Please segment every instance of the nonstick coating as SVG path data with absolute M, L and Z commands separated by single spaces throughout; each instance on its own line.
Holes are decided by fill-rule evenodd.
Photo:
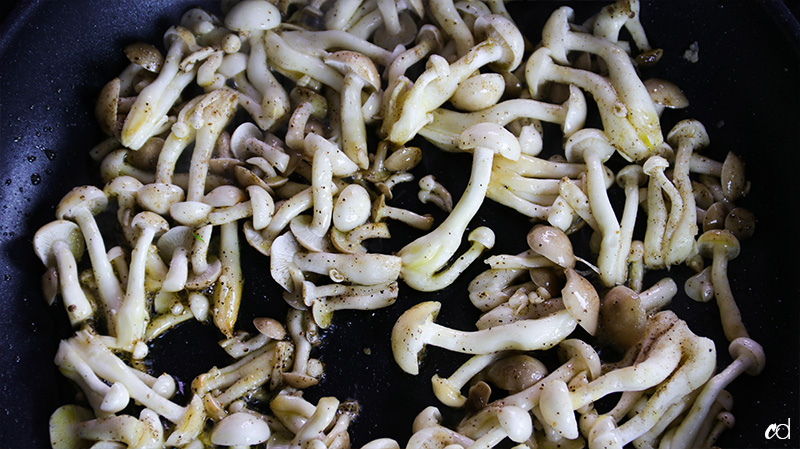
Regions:
M 800 160 L 800 30 L 799 26 L 780 1 L 643 1 L 642 16 L 651 44 L 665 50 L 663 59 L 645 75 L 669 79 L 681 87 L 692 103 L 685 111 L 668 111 L 665 120 L 672 123 L 683 118 L 697 118 L 707 126 L 712 142 L 707 154 L 720 159 L 729 150 L 744 156 L 753 190 L 743 202 L 758 218 L 755 238 L 744 242 L 742 253 L 730 266 L 733 289 L 752 337 L 766 347 L 767 367 L 758 378 L 741 377 L 729 388 L 735 399 L 736 426 L 719 442 L 722 447 L 800 447 L 800 406 L 798 364 L 799 330 L 797 201 Z M 47 420 L 54 409 L 72 400 L 73 390 L 52 364 L 58 340 L 68 335 L 62 309 L 46 306 L 39 289 L 43 267 L 32 252 L 31 237 L 38 228 L 54 218 L 54 205 L 72 186 L 98 182 L 87 153 L 102 137 L 93 120 L 93 100 L 104 83 L 118 74 L 126 63 L 121 47 L 138 40 L 159 44 L 162 34 L 190 6 L 215 6 L 203 1 L 118 0 L 114 1 L 25 1 L 3 22 L 0 46 L 0 280 L 0 424 L 0 448 L 48 447 Z M 338 313 L 321 349 L 314 354 L 326 363 L 327 376 L 320 386 L 305 393 L 311 401 L 325 395 L 360 401 L 362 413 L 351 428 L 355 448 L 374 438 L 390 436 L 404 444 L 410 434 L 412 418 L 427 405 L 435 405 L 428 380 L 436 371 L 448 376 L 465 358 L 431 348 L 418 377 L 406 376 L 393 364 L 388 338 L 390 328 L 401 312 L 413 303 L 433 299 L 443 301 L 440 323 L 470 330 L 478 313 L 466 301 L 466 281 L 484 268 L 479 265 L 444 292 L 423 295 L 406 288 L 395 306 L 375 312 Z M 154 344 L 155 370 L 167 370 L 183 382 L 225 360 L 214 344 L 221 336 L 209 326 L 187 323 Z M 267 274 L 266 259 L 249 250 L 243 326 L 254 316 L 285 317 L 286 306 Z M 518 252 L 529 224 L 499 205 L 488 202 L 473 223 L 491 224 L 499 235 L 494 254 Z M 418 173 L 432 172 L 456 194 L 465 186 L 469 158 L 444 159 L 437 150 L 429 150 Z M 681 296 L 671 306 L 696 332 L 722 341 L 715 304 L 697 304 Z M 514 17 L 534 43 L 548 14 L 561 2 L 510 2 Z M 766 440 L 764 432 L 770 424 L 790 423 L 790 438 Z M 578 22 L 599 9 L 604 2 L 572 2 Z M 694 41 L 699 44 L 699 61 L 691 64 L 681 56 Z M 412 191 L 400 194 L 399 204 L 418 208 Z M 724 342 L 718 343 L 720 367 L 730 362 Z M 414 237 L 400 227 L 394 231 L 399 242 Z M 679 266 L 671 273 L 681 283 L 688 272 Z

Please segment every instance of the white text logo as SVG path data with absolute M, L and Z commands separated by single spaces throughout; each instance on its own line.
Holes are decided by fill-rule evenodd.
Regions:
M 766 430 L 764 435 L 767 440 L 775 438 L 785 440 L 790 438 L 790 419 L 787 419 L 787 423 L 783 424 L 779 424 L 775 423 L 771 424 Z

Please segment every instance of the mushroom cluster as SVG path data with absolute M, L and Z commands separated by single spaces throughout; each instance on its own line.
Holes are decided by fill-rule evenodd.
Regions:
M 747 334 L 726 269 L 754 228 L 753 214 L 735 203 L 749 192 L 742 159 L 730 152 L 722 163 L 700 154 L 711 142 L 702 123 L 688 118 L 662 131 L 663 109 L 688 107 L 688 98 L 670 81 L 641 78 L 641 68 L 659 59 L 644 33 L 637 0 L 618 0 L 579 24 L 568 6 L 554 10 L 536 43 L 522 33 L 500 0 L 244 0 L 221 2 L 222 16 L 193 8 L 163 34 L 166 53 L 141 42 L 125 48 L 130 65 L 102 89 L 95 110 L 106 139 L 91 150 L 104 185 L 74 187 L 55 208 L 56 219 L 36 232 L 33 245 L 46 268 L 42 286 L 48 301 L 62 303 L 74 333 L 60 343 L 55 365 L 80 388 L 82 404 L 61 406 L 50 418 L 52 447 L 233 447 L 350 448 L 349 425 L 358 415 L 358 404 L 326 395 L 315 404 L 303 398 L 303 390 L 320 382 L 325 366 L 312 355 L 338 310 L 374 310 L 393 306 L 405 309 L 388 336 L 397 366 L 416 376 L 427 344 L 473 356 L 450 376 L 434 375 L 431 389 L 444 406 L 464 410 L 462 421 L 452 426 L 433 405 L 418 414 L 407 447 L 492 448 L 507 438 L 521 447 L 709 447 L 732 420 L 730 395 L 724 388 L 743 372 L 756 376 L 766 363 L 763 348 Z M 401 288 L 430 293 L 448 288 L 496 244 L 492 222 L 475 227 L 474 219 L 488 198 L 532 221 L 519 254 L 492 254 L 464 294 L 481 313 L 474 330 L 450 329 L 433 321 L 454 305 L 435 301 L 395 306 Z M 189 319 L 215 326 L 231 362 L 194 377 L 185 404 L 176 398 L 176 378 L 148 370 L 150 342 Z M 683 286 L 686 295 L 702 303 L 715 298 L 733 363 L 717 371 L 717 346 L 665 307 L 682 289 L 664 271 L 680 264 L 697 272 Z M 285 317 L 258 317 L 248 333 L 238 320 L 245 288 L 242 261 L 244 244 L 255 249 L 290 309 Z M 454 195 L 428 172 L 419 177 L 425 152 L 470 153 L 473 162 L 464 191 Z M 437 223 L 433 215 L 390 204 L 398 192 L 416 188 L 419 201 L 436 205 L 447 217 Z M 391 253 L 372 240 L 391 238 L 390 227 L 418 236 Z M 362 445 L 370 449 L 397 449 L 400 443 L 383 437 Z M 557 134 L 563 145 L 545 149 L 544 132 Z M 541 356 L 552 349 L 562 365 L 548 367 Z M 647 271 L 661 273 L 660 281 L 645 286 Z

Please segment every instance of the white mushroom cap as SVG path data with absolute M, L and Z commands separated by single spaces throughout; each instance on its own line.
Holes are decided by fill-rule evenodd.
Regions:
M 499 124 L 488 122 L 484 122 L 471 126 L 461 133 L 459 140 L 459 148 L 466 151 L 473 150 L 478 147 L 488 148 L 493 150 L 498 154 L 510 160 L 518 160 L 521 153 L 521 149 L 518 140 L 514 135 Z
M 214 428 L 211 435 L 211 442 L 216 445 L 227 446 L 251 446 L 265 442 L 271 436 L 271 432 L 267 422 L 252 414 L 244 412 L 238 412 L 229 415 L 222 419 Z
M 350 184 L 341 191 L 338 195 L 334 205 L 333 216 L 333 224 L 335 228 L 341 231 L 348 232 L 360 225 L 366 223 L 369 218 L 371 211 L 371 202 L 369 194 L 365 188 L 358 184 Z
M 230 29 L 238 32 L 247 33 L 254 30 L 267 30 L 275 28 L 281 23 L 281 17 L 279 9 L 271 3 L 265 0 L 244 0 L 234 5 L 225 17 L 225 26 Z
M 74 217 L 79 209 L 88 209 L 94 215 L 105 210 L 108 203 L 107 195 L 102 190 L 94 186 L 86 185 L 73 188 L 62 199 L 59 203 L 56 209 L 56 217 L 59 219 L 68 219 Z
M 56 220 L 41 227 L 34 236 L 33 243 L 35 252 L 44 265 L 51 267 L 56 265 L 55 257 L 53 251 L 53 244 L 57 241 L 62 241 L 66 243 L 76 260 L 80 259 L 84 250 L 84 240 L 77 224 L 70 221 L 62 220 Z

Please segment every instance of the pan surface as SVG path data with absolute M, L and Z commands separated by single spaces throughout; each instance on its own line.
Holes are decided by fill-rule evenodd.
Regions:
M 729 388 L 735 399 L 736 426 L 719 441 L 721 447 L 800 447 L 800 314 L 798 209 L 800 150 L 800 26 L 780 1 L 642 1 L 642 18 L 652 46 L 665 49 L 663 59 L 645 74 L 678 83 L 692 103 L 685 111 L 668 111 L 665 121 L 696 118 L 706 125 L 712 142 L 707 154 L 717 158 L 732 150 L 744 157 L 752 190 L 742 204 L 757 216 L 756 236 L 743 243 L 742 254 L 729 265 L 733 288 L 750 334 L 767 350 L 767 367 L 758 378 L 741 377 Z M 52 363 L 59 338 L 69 335 L 62 311 L 45 303 L 39 286 L 43 267 L 31 250 L 31 237 L 38 228 L 54 218 L 54 205 L 73 186 L 98 182 L 87 151 L 103 138 L 93 119 L 93 102 L 100 88 L 123 69 L 126 62 L 121 47 L 138 40 L 158 44 L 162 34 L 187 8 L 199 6 L 217 9 L 212 3 L 198 0 L 24 1 L 3 22 L 0 46 L 0 292 L 0 448 L 48 447 L 47 420 L 58 406 L 72 401 L 73 391 Z M 409 306 L 424 300 L 440 300 L 444 304 L 439 323 L 470 330 L 478 314 L 466 300 L 466 283 L 484 267 L 476 266 L 446 291 L 425 295 L 405 289 L 394 306 L 374 312 L 338 313 L 322 347 L 314 355 L 327 364 L 325 381 L 305 394 L 312 401 L 326 395 L 359 401 L 362 413 L 350 429 L 355 448 L 377 437 L 392 437 L 404 444 L 410 434 L 412 418 L 427 405 L 438 405 L 431 394 L 429 379 L 435 373 L 450 374 L 464 358 L 431 348 L 418 377 L 404 375 L 392 360 L 388 334 L 396 318 Z M 215 346 L 220 336 L 210 327 L 188 322 L 153 344 L 154 369 L 168 371 L 184 383 L 226 359 Z M 251 251 L 247 256 L 246 297 L 240 324 L 255 316 L 285 317 L 286 306 L 267 274 L 267 260 Z M 490 224 L 499 236 L 493 254 L 518 253 L 530 224 L 504 208 L 488 201 L 473 224 Z M 722 341 L 718 316 L 714 304 L 695 304 L 681 295 L 671 306 L 698 333 Z M 470 161 L 460 157 L 453 162 L 431 149 L 417 171 L 435 174 L 453 193 L 462 191 Z M 542 24 L 560 1 L 509 3 L 514 18 L 533 43 L 539 41 Z M 605 2 L 572 2 L 578 22 L 596 12 Z M 765 432 L 771 424 L 789 424 L 788 438 L 766 438 Z M 398 204 L 418 207 L 412 191 L 399 193 Z M 682 55 L 696 41 L 700 60 L 691 63 Z M 725 346 L 718 343 L 720 367 L 730 362 Z M 678 267 L 673 274 L 681 283 L 688 273 Z

